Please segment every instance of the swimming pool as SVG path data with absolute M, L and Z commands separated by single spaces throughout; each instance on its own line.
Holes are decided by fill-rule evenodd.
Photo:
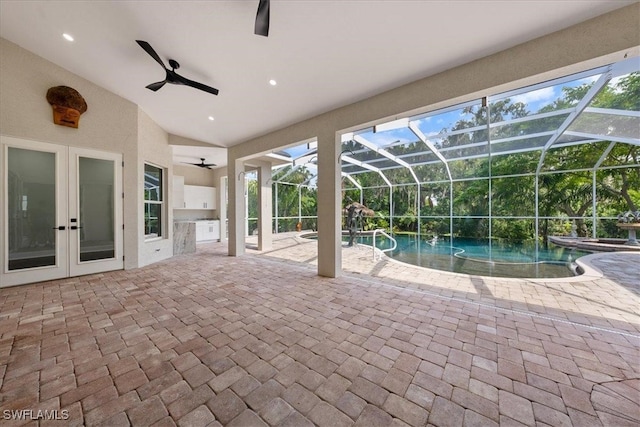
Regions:
M 575 259 L 590 253 L 551 244 L 539 245 L 537 255 L 535 243 L 514 243 L 494 239 L 490 242 L 486 240 L 455 238 L 452 245 L 448 238 L 427 238 L 409 234 L 396 234 L 397 249 L 386 253 L 387 256 L 398 261 L 429 268 L 467 274 L 498 277 L 543 278 L 572 277 L 576 274 Z M 376 239 L 376 247 L 380 249 L 391 248 L 391 241 L 385 237 L 378 235 Z M 358 236 L 358 243 L 371 245 L 371 235 Z

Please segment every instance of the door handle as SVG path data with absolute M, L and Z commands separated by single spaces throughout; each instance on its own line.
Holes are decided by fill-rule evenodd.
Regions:
M 76 230 L 84 227 L 78 226 L 73 225 L 75 226 L 70 226 L 71 231 L 72 230 Z
M 67 228 L 64 226 L 61 226 L 57 227 L 53 227 L 54 230 L 64 230 Z

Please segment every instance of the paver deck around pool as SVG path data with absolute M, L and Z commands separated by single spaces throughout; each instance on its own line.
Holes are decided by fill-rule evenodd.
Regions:
M 225 243 L 199 244 L 197 254 L 180 256 L 139 269 L 105 273 L 3 289 L 0 294 L 0 415 L 3 425 L 120 425 L 339 426 L 512 425 L 637 426 L 640 421 L 640 254 L 610 253 L 588 257 L 587 275 L 568 279 L 529 280 L 475 277 L 416 268 L 385 259 L 374 263 L 370 247 L 343 248 L 344 276 L 331 279 L 316 276 L 317 243 L 290 234 L 274 236 L 273 249 L 260 253 L 250 248 L 244 257 L 228 257 Z M 69 419 L 56 421 L 7 419 L 31 410 L 32 417 L 39 410 L 57 410 L 56 415 Z

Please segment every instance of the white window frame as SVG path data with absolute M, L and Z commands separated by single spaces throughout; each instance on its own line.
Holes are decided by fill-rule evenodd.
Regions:
M 145 241 L 151 241 L 160 240 L 166 238 L 165 234 L 166 224 L 166 183 L 167 169 L 161 166 L 148 162 L 144 162 L 143 181 L 143 224 L 145 236 Z M 148 166 L 160 170 L 159 195 L 160 200 L 147 200 L 146 196 L 147 192 L 146 183 L 146 170 Z M 160 205 L 160 218 L 158 222 L 159 233 L 147 234 L 147 213 L 151 205 Z

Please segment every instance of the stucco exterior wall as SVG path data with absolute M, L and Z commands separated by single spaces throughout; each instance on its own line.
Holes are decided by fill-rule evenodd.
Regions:
M 124 165 L 123 172 L 124 249 L 126 269 L 138 267 L 172 255 L 171 227 L 167 227 L 169 231 L 167 240 L 150 245 L 144 245 L 143 208 L 143 177 L 144 161 L 149 161 L 167 168 L 169 180 L 171 176 L 172 153 L 168 143 L 168 135 L 134 104 L 4 39 L 0 39 L 0 133 L 4 135 L 67 146 L 87 148 L 123 154 Z M 79 129 L 55 125 L 52 119 L 52 110 L 46 99 L 46 93 L 49 88 L 58 85 L 70 86 L 78 91 L 86 100 L 89 109 L 81 116 Z M 167 224 L 171 225 L 171 211 L 169 207 Z M 166 192 L 170 208 L 170 184 Z
M 179 165 L 175 164 L 173 167 L 174 174 L 185 178 L 185 185 L 192 185 L 216 187 L 218 186 L 214 179 L 214 171 L 205 168 L 201 168 L 185 165 Z
M 147 265 L 173 256 L 173 221 L 172 198 L 172 178 L 173 174 L 172 157 L 172 150 L 168 143 L 169 135 L 161 128 L 143 111 L 138 108 L 137 112 L 138 136 L 138 156 L 139 160 L 137 164 L 138 172 L 138 195 L 137 199 L 140 211 L 144 213 L 144 167 L 146 162 L 162 168 L 165 172 L 163 177 L 165 210 L 166 216 L 163 222 L 163 235 L 161 239 L 145 240 L 144 231 L 144 215 L 138 215 L 140 233 L 138 233 L 139 252 L 138 266 Z

